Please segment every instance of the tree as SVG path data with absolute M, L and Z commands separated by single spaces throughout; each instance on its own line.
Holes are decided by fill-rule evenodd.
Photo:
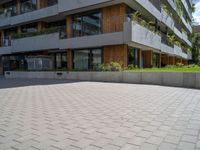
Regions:
M 200 64 L 200 34 L 194 34 L 193 38 L 191 51 L 192 53 L 192 62 L 196 64 Z

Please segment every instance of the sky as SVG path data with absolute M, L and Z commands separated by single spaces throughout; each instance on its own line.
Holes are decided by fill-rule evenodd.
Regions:
M 198 23 L 200 26 L 200 0 L 193 0 L 193 3 L 197 4 L 195 5 L 196 9 L 194 10 L 196 10 L 194 14 L 193 15 L 196 26 Z

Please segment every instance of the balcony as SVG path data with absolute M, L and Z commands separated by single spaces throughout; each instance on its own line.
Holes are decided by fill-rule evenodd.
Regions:
M 86 7 L 91 6 L 93 6 L 97 4 L 102 4 L 106 2 L 111 2 L 114 0 L 83 0 L 85 1 L 77 0 L 58 0 L 58 4 L 59 12 L 60 13 L 67 11 L 73 10 Z
M 173 9 L 176 11 L 176 6 L 173 0 L 167 0 L 167 1 L 170 5 L 172 8 Z
M 182 15 L 181 17 L 182 21 L 185 26 L 190 32 L 191 34 L 192 32 L 192 28 L 189 22 L 186 22 L 186 21 Z
M 182 28 L 181 27 L 177 21 L 175 21 L 174 32 L 181 40 L 182 38 Z
M 32 37 L 29 37 L 18 39 L 13 40 L 12 43 L 12 52 L 18 52 L 35 51 L 49 49 L 58 49 L 59 45 L 58 46 L 59 40 L 59 33 L 51 33 L 53 34 L 41 35 L 36 36 Z
M 125 26 L 124 37 L 126 41 L 130 40 L 125 38 L 130 37 L 131 44 L 133 43 L 139 47 L 143 49 L 148 49 L 152 48 L 155 49 L 160 50 L 161 46 L 161 39 L 160 35 L 157 34 L 145 27 L 141 25 L 134 21 L 130 21 L 132 22 L 125 22 Z
M 189 19 L 192 19 L 192 15 L 191 14 L 187 3 L 186 0 L 181 0 L 185 8 L 186 12 L 187 12 L 189 17 L 191 18 Z
M 188 39 L 188 37 L 186 33 L 184 32 L 182 32 L 182 39 L 190 46 L 192 46 L 192 44 Z
M 162 9 L 161 12 L 162 18 L 161 16 L 162 20 L 161 21 L 167 25 L 173 32 L 174 28 L 174 19 L 173 21 L 172 17 L 171 17 L 167 14 L 168 13 L 164 11 L 166 10 Z
M 159 1 L 159 3 L 157 0 L 157 5 L 155 1 L 151 0 L 136 0 L 136 2 L 143 6 L 145 9 L 159 20 L 161 20 L 161 12 L 160 14 L 161 5 L 159 6 L 158 7 L 160 0 Z
M 36 51 L 40 50 L 55 49 L 59 49 L 59 39 L 65 37 L 65 33 L 64 35 L 60 30 L 62 28 L 58 27 L 56 28 L 50 28 L 40 32 L 26 33 L 22 33 L 17 35 L 13 35 L 12 38 L 12 40 L 5 40 L 8 42 L 4 42 L 4 43 L 0 49 L 0 54 L 6 54 L 20 52 Z
M 164 33 L 161 33 L 162 38 L 161 39 L 161 52 L 166 53 L 172 55 L 174 54 L 174 45 L 170 44 L 170 43 L 167 37 Z
M 58 5 L 54 5 L 49 7 L 44 8 L 29 12 L 15 16 L 12 16 L 8 15 L 8 16 L 5 14 L 1 14 L 0 19 L 1 17 L 0 26 L 0 27 L 9 26 L 9 25 L 11 26 L 17 24 L 24 23 L 22 22 L 27 22 L 35 20 L 39 20 L 39 19 L 48 17 L 57 15 L 58 13 Z
M 0 54 L 1 55 L 10 54 L 11 52 L 11 40 L 8 38 L 3 39 L 1 41 Z
M 188 59 L 188 54 L 183 52 L 182 51 L 181 57 L 185 59 Z
M 175 55 L 180 57 L 181 55 L 182 57 L 182 51 L 181 47 L 180 47 L 176 45 L 174 45 L 174 53 Z

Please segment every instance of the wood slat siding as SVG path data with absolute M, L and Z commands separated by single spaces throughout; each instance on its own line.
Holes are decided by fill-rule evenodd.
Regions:
M 162 54 L 161 63 L 161 64 L 165 65 L 169 65 L 169 56 L 165 54 Z
M 4 34 L 3 30 L 1 31 L 0 32 L 0 46 L 4 45 L 3 44 L 3 40 Z
M 67 30 L 66 28 L 67 38 L 69 38 L 73 37 L 72 23 L 72 16 L 70 15 L 71 16 L 67 16 L 66 19 L 66 24 Z
M 109 64 L 111 62 L 117 62 L 123 65 L 123 66 L 127 66 L 128 50 L 128 49 L 127 45 L 116 45 L 112 46 L 105 46 L 103 50 L 103 58 L 104 62 L 102 63 L 107 64 Z
M 153 60 L 151 59 L 153 59 L 152 55 L 153 57 L 153 52 L 151 51 L 144 51 L 142 52 L 143 60 L 144 68 L 151 68 L 153 65 Z
M 72 50 L 68 49 L 67 52 L 67 68 L 68 70 L 72 70 L 73 68 L 73 59 L 72 61 L 73 57 Z
M 175 65 L 175 57 L 174 56 L 170 56 L 169 59 L 169 65 Z
M 103 22 L 102 20 L 103 29 L 103 33 L 116 32 L 124 31 L 123 30 L 123 26 L 125 18 L 126 11 L 127 7 L 125 4 L 117 4 L 119 5 L 115 5 L 103 8 L 102 10 Z
M 16 0 L 16 9 L 18 16 L 20 13 L 20 9 L 21 5 L 20 4 L 20 0 Z
M 42 31 L 42 29 L 44 29 L 46 25 L 44 22 L 38 22 L 37 25 L 38 31 Z
M 46 0 L 37 0 L 37 9 L 40 9 L 46 7 L 47 3 L 46 4 Z

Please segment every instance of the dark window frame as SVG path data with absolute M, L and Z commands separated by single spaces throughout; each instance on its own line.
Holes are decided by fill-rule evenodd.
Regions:
M 94 66 L 91 64 L 93 64 L 93 60 L 92 60 L 93 58 L 92 54 L 92 50 L 97 50 L 98 48 L 101 52 L 101 64 L 103 64 L 104 58 L 103 60 L 104 51 L 102 47 L 97 47 L 95 48 L 91 48 L 77 49 L 73 49 L 72 52 L 72 68 L 74 69 L 75 64 L 74 63 L 74 52 L 80 50 L 78 51 L 84 50 L 88 50 L 89 52 L 89 56 L 88 61 L 89 59 L 88 65 L 88 69 L 84 71 L 90 71 L 94 69 Z M 85 70 L 80 70 L 83 71 Z
M 83 24 L 83 17 L 89 15 L 89 14 L 93 14 L 97 13 L 101 14 L 100 23 L 100 33 L 99 34 L 102 34 L 103 32 L 103 16 L 102 9 L 95 9 L 97 10 L 93 10 L 81 13 L 74 14 L 72 17 L 72 21 L 71 28 L 73 32 L 71 33 L 73 33 L 73 37 L 81 37 L 86 36 L 88 35 L 83 35 L 83 30 L 82 32 L 83 28 L 82 30 Z M 75 31 L 73 27 L 75 22 L 75 18 L 79 18 L 77 17 L 81 17 L 81 27 L 82 31 L 81 29 L 81 35 L 75 35 Z M 98 35 L 98 34 L 94 34 L 97 35 Z

